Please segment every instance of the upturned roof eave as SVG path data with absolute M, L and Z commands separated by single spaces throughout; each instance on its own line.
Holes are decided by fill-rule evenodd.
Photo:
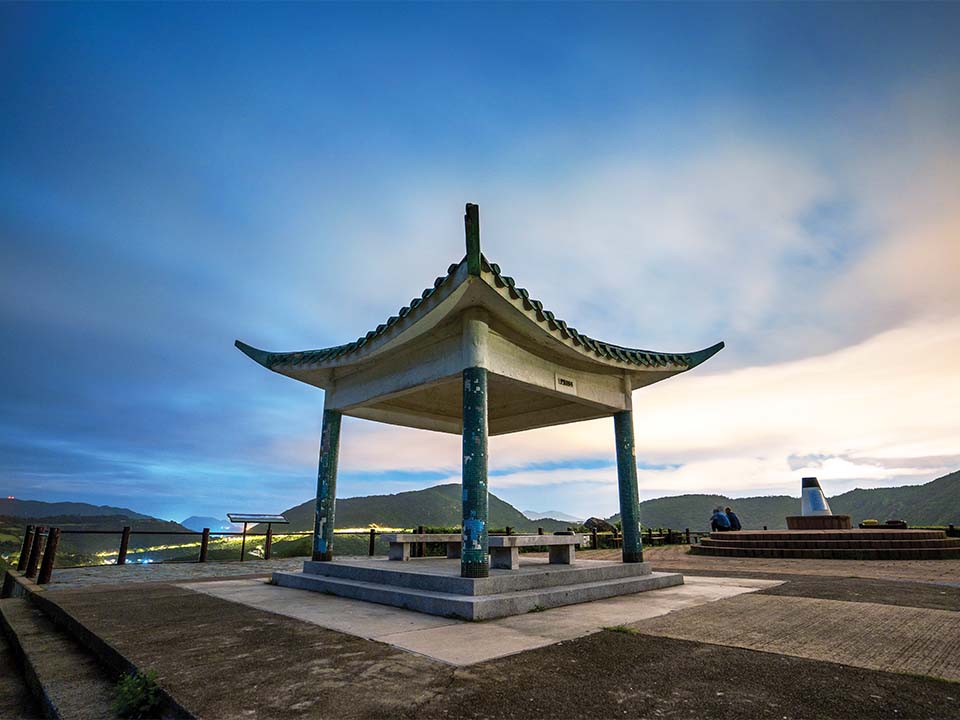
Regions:
M 523 288 L 517 286 L 513 278 L 502 274 L 499 267 L 481 256 L 479 274 L 470 273 L 468 257 L 449 267 L 447 275 L 436 279 L 433 287 L 428 289 L 380 326 L 353 342 L 321 349 L 295 352 L 272 352 L 259 349 L 237 340 L 235 346 L 256 362 L 270 370 L 299 379 L 299 375 L 312 374 L 311 384 L 318 384 L 315 371 L 346 367 L 374 360 L 377 356 L 407 345 L 441 322 L 457 309 L 456 302 L 448 302 L 462 286 L 471 282 L 474 277 L 485 284 L 507 304 L 526 318 L 527 322 L 520 324 L 524 335 L 547 336 L 570 355 L 608 372 L 612 369 L 642 376 L 654 373 L 666 377 L 686 371 L 706 361 L 724 347 L 723 342 L 693 353 L 667 353 L 626 347 L 600 341 L 579 332 L 547 310 Z M 430 325 L 426 330 L 420 328 L 424 324 Z

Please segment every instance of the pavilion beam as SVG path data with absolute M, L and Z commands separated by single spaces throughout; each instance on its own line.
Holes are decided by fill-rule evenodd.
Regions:
M 329 561 L 333 559 L 333 548 L 337 476 L 340 432 L 342 413 L 338 410 L 324 409 L 318 472 L 314 537 L 312 559 L 316 561 Z
M 643 562 L 643 552 L 640 527 L 637 468 L 632 410 L 624 410 L 613 415 L 615 428 L 620 510 L 623 540 L 622 549 L 622 560 L 626 563 Z
M 488 463 L 487 370 L 481 367 L 470 367 L 463 370 L 462 492 L 462 515 L 463 521 L 461 559 L 461 577 L 489 577 L 488 541 L 488 494 L 487 475 Z

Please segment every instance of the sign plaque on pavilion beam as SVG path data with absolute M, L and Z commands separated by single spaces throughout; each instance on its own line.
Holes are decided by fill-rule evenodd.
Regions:
M 693 353 L 666 353 L 619 346 L 592 338 L 561 320 L 481 253 L 478 206 L 468 203 L 465 215 L 466 255 L 407 306 L 356 341 L 322 349 L 294 352 L 267 352 L 238 341 L 235 346 L 267 369 L 325 390 L 324 419 L 318 486 L 314 560 L 332 560 L 336 472 L 341 415 L 345 415 L 404 426 L 463 435 L 464 524 L 461 569 L 464 576 L 483 577 L 487 571 L 487 436 L 614 416 L 625 562 L 641 562 L 636 465 L 631 404 L 632 391 L 692 369 L 723 349 L 723 342 Z

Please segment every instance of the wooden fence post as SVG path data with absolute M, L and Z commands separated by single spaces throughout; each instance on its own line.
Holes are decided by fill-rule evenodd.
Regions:
M 26 525 L 23 543 L 18 561 L 17 570 L 22 573 L 26 568 L 33 540 L 33 537 L 36 530 L 35 526 L 31 525 Z
M 264 559 L 268 561 L 271 557 L 272 541 L 272 524 L 268 522 L 267 532 L 265 541 L 264 552 Z
M 599 549 L 597 529 L 595 527 L 591 529 L 591 548 L 595 550 Z
M 538 527 L 538 535 L 541 535 L 541 537 L 544 533 L 544 531 L 542 527 Z
M 421 542 L 417 544 L 417 557 L 425 557 L 426 551 L 426 543 Z M 422 535 L 424 532 L 424 526 L 420 525 L 417 529 L 417 533 Z
M 203 563 L 207 562 L 208 554 L 208 549 L 210 533 L 210 528 L 203 528 L 202 534 L 200 550 L 198 562 Z
M 369 535 L 368 556 L 373 557 L 375 553 L 375 543 L 376 531 L 374 527 L 369 530 Z
M 510 526 L 506 526 L 505 530 L 506 532 L 507 537 L 508 536 L 512 535 L 512 527 Z
M 245 546 L 247 527 L 246 521 L 244 524 L 242 536 L 242 541 L 240 557 L 240 561 L 244 561 L 245 550 Z
M 689 528 L 685 528 L 686 544 L 690 545 L 691 541 L 691 533 Z
M 123 529 L 116 565 L 125 565 L 131 531 L 131 527 L 126 525 Z
M 48 584 L 50 582 L 55 561 L 56 554 L 60 536 L 60 528 L 53 527 L 48 530 L 48 536 L 42 562 L 37 580 L 38 585 Z
M 25 573 L 26 578 L 34 578 L 37 573 L 43 537 L 44 528 L 38 525 L 35 529 Z

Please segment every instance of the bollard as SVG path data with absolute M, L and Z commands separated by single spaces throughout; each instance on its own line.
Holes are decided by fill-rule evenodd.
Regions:
M 369 531 L 369 535 L 368 556 L 373 557 L 375 553 L 375 543 L 376 531 L 373 527 Z
M 25 570 L 25 577 L 32 578 L 36 576 L 40 559 L 41 547 L 43 540 L 43 536 L 44 528 L 38 525 L 35 529 L 27 564 Z
M 50 582 L 55 561 L 56 554 L 60 536 L 60 528 L 53 527 L 49 529 L 46 545 L 37 581 L 37 585 L 44 585 Z
M 33 536 L 36 528 L 32 525 L 26 525 L 23 543 L 18 561 L 17 570 L 22 573 L 25 570 L 33 540 Z
M 210 528 L 204 528 L 202 532 L 200 551 L 198 562 L 203 563 L 207 562 L 208 552 L 208 548 L 210 533 Z
M 268 561 L 271 557 L 272 543 L 272 527 L 271 523 L 267 523 L 268 526 L 266 536 L 264 550 L 264 559 Z
M 125 526 L 123 529 L 116 565 L 125 565 L 131 531 L 131 527 Z

